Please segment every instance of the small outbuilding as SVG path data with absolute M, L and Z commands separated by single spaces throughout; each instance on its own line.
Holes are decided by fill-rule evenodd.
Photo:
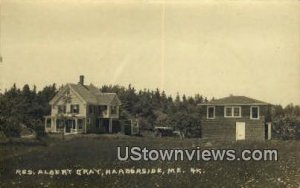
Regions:
M 270 117 L 271 109 L 271 104 L 258 100 L 250 98 L 243 96 L 234 96 L 230 96 L 210 101 L 205 103 L 199 104 L 202 108 L 203 115 L 201 123 L 201 137 L 204 138 L 218 139 L 233 140 L 259 140 L 270 139 L 271 129 L 271 121 Z

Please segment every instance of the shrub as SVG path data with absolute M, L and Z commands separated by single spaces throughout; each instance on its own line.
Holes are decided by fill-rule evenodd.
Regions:
M 299 139 L 300 124 L 300 120 L 299 117 L 293 116 L 283 116 L 285 117 L 280 117 L 274 120 L 273 127 L 273 136 L 276 138 L 287 140 L 290 139 Z
M 175 128 L 175 129 L 185 133 L 187 135 L 191 137 L 200 137 L 200 132 L 197 130 L 200 130 L 200 122 L 199 118 L 198 118 L 193 115 L 185 113 L 177 112 L 172 118 L 172 124 Z M 196 136 L 195 134 L 196 132 Z
M 36 121 L 33 125 L 32 128 L 36 133 L 37 138 L 46 136 L 44 124 L 40 121 Z
M 21 127 L 18 121 L 14 119 L 8 119 L 4 120 L 1 120 L 0 127 L 0 131 L 1 131 L 8 137 L 18 137 L 20 136 L 21 128 Z

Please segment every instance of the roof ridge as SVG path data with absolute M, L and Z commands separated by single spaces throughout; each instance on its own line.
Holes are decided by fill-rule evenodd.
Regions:
M 106 92 L 108 93 L 101 92 L 100 88 L 91 83 L 88 85 L 83 85 L 79 83 L 67 83 L 63 85 L 63 86 L 58 93 L 59 94 L 56 94 L 50 102 L 53 103 L 54 101 L 55 100 L 59 98 L 59 96 L 57 96 L 67 88 L 69 88 L 80 98 L 87 103 L 92 104 L 105 105 L 109 105 L 117 97 L 117 104 L 120 105 L 121 103 L 119 99 L 118 98 L 116 93 L 110 92 Z
M 260 105 L 265 104 L 269 104 L 269 103 L 259 100 L 246 96 L 236 96 L 230 95 L 232 96 L 223 97 L 218 99 L 210 100 L 210 101 L 203 104 L 215 104 L 220 105 L 239 104 L 243 105 L 258 104 Z

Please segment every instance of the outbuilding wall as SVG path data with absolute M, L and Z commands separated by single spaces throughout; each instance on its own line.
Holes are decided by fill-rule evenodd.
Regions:
M 245 140 L 265 140 L 265 115 L 268 110 L 266 106 L 260 106 L 260 118 L 257 120 L 250 119 L 250 106 L 245 105 L 241 106 L 242 110 L 242 117 L 238 118 L 224 118 L 224 106 L 215 106 L 215 119 L 207 119 L 207 111 L 205 111 L 205 115 L 201 123 L 202 134 L 202 138 L 214 139 L 235 140 L 236 138 L 236 122 L 245 122 Z

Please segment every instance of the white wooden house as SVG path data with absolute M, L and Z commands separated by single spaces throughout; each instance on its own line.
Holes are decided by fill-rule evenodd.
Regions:
M 98 132 L 103 132 L 112 133 L 114 124 L 113 125 L 113 120 L 117 120 L 119 117 L 119 108 L 121 103 L 116 93 L 103 93 L 97 88 L 91 84 L 89 85 L 84 85 L 84 76 L 80 76 L 80 80 L 78 84 L 67 84 L 62 88 L 59 91 L 55 97 L 49 102 L 51 106 L 51 113 L 49 116 L 45 116 L 45 132 L 50 133 L 71 133 L 75 134 L 79 133 Z

